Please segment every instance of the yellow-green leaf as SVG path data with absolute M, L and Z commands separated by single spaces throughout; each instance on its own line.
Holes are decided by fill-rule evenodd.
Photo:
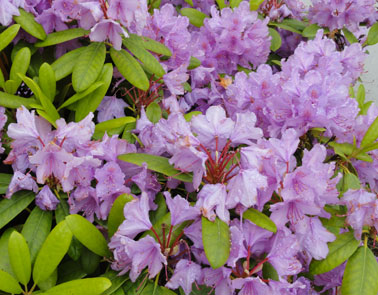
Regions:
M 61 31 L 51 33 L 42 41 L 33 44 L 37 47 L 45 47 L 58 44 L 78 38 L 87 35 L 90 31 L 82 29 L 83 28 L 71 28 L 73 29 L 69 29 Z
M 33 36 L 41 40 L 43 40 L 46 38 L 46 34 L 42 25 L 41 25 L 35 21 L 33 14 L 30 13 L 25 11 L 25 10 L 21 8 L 19 9 L 20 15 L 18 16 L 12 16 L 16 23 L 17 23 L 28 33 Z

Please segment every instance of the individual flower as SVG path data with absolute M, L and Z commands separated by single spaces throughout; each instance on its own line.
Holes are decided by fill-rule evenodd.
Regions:
M 187 200 L 178 195 L 176 197 L 172 198 L 169 192 L 164 192 L 164 194 L 168 208 L 171 214 L 171 225 L 174 226 L 188 220 L 193 220 L 200 215 L 198 208 L 194 207 L 191 206 Z
M 105 96 L 101 102 L 101 103 L 98 108 L 97 107 L 98 113 L 97 118 L 98 122 L 101 122 L 117 118 L 124 117 L 125 115 L 124 108 L 128 106 L 126 102 L 122 99 L 119 99 L 114 96 Z
M 26 175 L 19 171 L 15 171 L 12 178 L 10 183 L 9 183 L 5 197 L 9 199 L 16 192 L 22 190 L 30 190 L 36 192 L 34 193 L 38 192 L 38 185 L 30 174 L 26 174 Z
M 55 210 L 60 201 L 57 198 L 51 191 L 52 190 L 48 187 L 50 186 L 45 185 L 42 189 L 36 196 L 36 204 L 40 209 L 45 210 Z
M 121 50 L 122 44 L 122 35 L 127 38 L 129 36 L 127 32 L 123 29 L 119 23 L 113 20 L 109 19 L 104 19 L 99 22 L 91 29 L 91 33 L 89 35 L 90 40 L 94 42 L 102 42 L 108 39 L 113 46 L 117 50 Z

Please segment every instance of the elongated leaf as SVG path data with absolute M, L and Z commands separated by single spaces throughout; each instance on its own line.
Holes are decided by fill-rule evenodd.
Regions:
M 312 24 L 310 25 L 303 30 L 302 35 L 305 37 L 309 38 L 313 38 L 315 37 L 317 32 L 320 28 L 317 24 Z
M 5 194 L 7 190 L 9 184 L 13 176 L 13 175 L 10 174 L 0 173 L 0 194 Z
M 203 26 L 204 20 L 209 16 L 196 9 L 192 8 L 182 8 L 180 12 L 182 15 L 188 17 L 191 24 L 197 27 L 199 27 Z
M 226 262 L 229 256 L 231 244 L 230 239 L 230 233 L 228 225 L 217 217 L 214 222 L 209 221 L 206 217 L 202 217 L 202 237 L 204 248 L 205 253 L 208 260 L 211 266 L 215 269 L 223 266 Z
M 153 123 L 157 123 L 162 117 L 162 111 L 158 103 L 154 102 L 153 102 L 147 107 L 146 112 L 147 118 Z
M 59 264 L 58 271 L 59 275 L 58 282 L 59 284 L 70 281 L 80 279 L 86 276 L 87 275 L 84 270 L 83 270 L 80 262 L 78 260 L 77 262 L 70 260 L 65 261 L 67 262 L 63 262 L 60 266 Z
M 341 291 L 343 295 L 355 295 L 359 294 L 370 295 L 376 295 L 378 292 L 378 264 L 374 255 L 368 247 L 360 247 L 350 258 L 347 263 L 344 273 L 342 284 Z
M 89 250 L 85 247 L 84 246 L 80 257 L 80 261 L 84 271 L 88 274 L 90 275 L 94 273 L 97 269 L 99 265 L 102 258 L 98 255 Z
M 4 84 L 4 90 L 8 93 L 13 95 L 14 94 L 17 92 L 19 85 L 16 81 L 12 80 L 7 80 Z
M 111 287 L 104 292 L 103 295 L 107 295 L 116 294 L 115 292 L 129 279 L 127 275 L 121 276 L 119 276 L 118 272 L 117 272 L 110 270 L 103 275 L 101 276 L 108 278 L 111 282 L 112 283 Z
M 52 33 L 51 33 L 42 41 L 35 43 L 34 46 L 39 47 L 44 47 L 58 44 L 71 40 L 81 37 L 85 35 L 89 34 L 90 31 L 82 29 L 83 28 L 71 28 L 73 29 L 69 29 Z
M 113 67 L 111 63 L 105 64 L 99 77 L 97 82 L 101 82 L 104 84 L 101 86 L 92 93 L 81 99 L 78 103 L 76 108 L 75 119 L 77 122 L 81 120 L 87 116 L 89 112 L 93 112 L 97 109 L 105 95 L 109 87 L 112 80 L 113 74 Z
M 0 270 L 2 270 L 12 275 L 13 276 L 15 276 L 12 269 L 10 262 L 8 250 L 8 244 L 10 236 L 15 229 L 13 228 L 8 228 L 2 235 L 0 238 L 0 254 L 1 252 L 0 259 Z
M 43 28 L 43 26 L 38 23 L 34 20 L 34 16 L 30 13 L 26 12 L 24 9 L 20 8 L 19 10 L 20 14 L 19 16 L 13 16 L 13 18 L 22 28 L 24 30 L 31 35 L 41 40 L 43 40 L 46 38 L 46 34 Z
M 72 86 L 76 92 L 81 92 L 85 90 L 95 82 L 99 76 L 103 67 L 105 61 L 106 51 L 106 47 L 104 43 L 94 42 L 87 47 L 82 53 L 76 63 L 73 69 L 72 78 Z
M 158 295 L 175 295 L 177 294 L 173 291 L 167 288 L 159 286 L 155 286 L 155 284 L 151 282 L 146 285 L 146 286 L 140 294 L 141 295 L 153 295 L 151 294 Z M 192 295 L 195 293 L 189 293 Z M 209 292 L 208 290 L 207 295 Z
M 270 28 L 269 28 L 269 33 L 272 38 L 271 40 L 271 44 L 270 48 L 272 51 L 276 51 L 277 50 L 281 47 L 282 41 L 280 34 L 274 29 Z
M 243 0 L 230 0 L 230 6 L 231 8 L 235 8 L 238 7 Z
M 109 213 L 108 220 L 108 232 L 109 238 L 112 237 L 122 223 L 125 219 L 123 212 L 123 211 L 125 204 L 129 202 L 134 199 L 132 195 L 126 194 L 122 194 L 115 200 L 111 209 Z
M 378 137 L 378 116 L 370 126 L 366 132 L 361 142 L 361 147 L 364 147 L 374 142 Z
M 354 44 L 352 43 L 357 43 L 358 41 L 359 40 L 355 37 L 353 33 L 346 28 L 344 27 L 342 30 L 344 34 L 344 35 L 348 41 L 349 43 Z
M 96 278 L 90 278 L 78 280 L 70 281 L 56 286 L 46 291 L 50 295 L 68 295 L 66 294 L 75 295 L 97 295 L 101 294 L 109 288 L 111 287 L 111 283 L 109 279 L 101 277 Z
M 13 61 L 12 66 L 10 72 L 10 79 L 16 82 L 16 89 L 19 87 L 22 81 L 20 77 L 18 75 L 19 73 L 25 75 L 29 66 L 31 58 L 31 53 L 29 49 L 30 48 L 25 47 L 20 50 L 17 53 Z M 14 94 L 15 92 L 11 93 Z
M 52 215 L 51 211 L 46 211 L 42 210 L 38 207 L 35 207 L 29 216 L 24 225 L 21 233 L 25 238 L 30 250 L 31 262 L 33 263 L 43 243 L 47 237 L 50 231 L 52 222 Z
M 0 67 L 0 89 L 3 88 L 4 90 L 5 79 L 2 71 Z
M 274 222 L 267 216 L 261 212 L 253 208 L 250 208 L 243 213 L 243 218 L 250 220 L 250 221 L 258 226 L 267 230 L 275 233 L 277 230 L 277 228 Z
M 11 43 L 18 33 L 21 26 L 19 24 L 15 24 L 9 27 L 0 34 L 0 51 L 1 51 L 5 48 Z
M 56 91 L 56 82 L 55 73 L 51 66 L 47 63 L 43 63 L 39 70 L 39 84 L 43 93 L 49 98 L 51 102 L 53 102 L 55 97 Z
M 356 250 L 360 242 L 356 240 L 352 232 L 347 232 L 337 236 L 336 240 L 328 244 L 329 252 L 326 258 L 322 260 L 312 260 L 310 267 L 310 273 L 314 275 L 319 274 L 325 273 L 335 268 L 341 264 L 349 258 Z
M 200 66 L 201 65 L 201 61 L 198 59 L 194 57 L 191 57 L 190 60 L 189 67 L 188 65 L 188 70 L 191 70 L 196 68 Z
M 104 84 L 103 82 L 94 82 L 89 88 L 82 92 L 77 93 L 65 101 L 58 109 L 59 110 L 78 101 L 83 98 L 84 98 L 93 92 Z
M 25 239 L 21 234 L 16 231 L 13 231 L 9 239 L 8 246 L 8 251 L 11 265 L 12 269 L 16 276 L 19 282 L 26 286 L 30 280 L 31 272 L 31 262 L 29 249 Z
M 140 38 L 143 40 L 143 44 L 144 48 L 152 52 L 163 55 L 164 56 L 171 57 L 172 55 L 172 53 L 170 49 L 165 46 L 165 45 L 150 38 L 144 36 Z
M 263 265 L 262 274 L 263 272 L 263 278 L 266 279 L 271 279 L 277 281 L 279 281 L 279 277 L 277 272 L 273 266 L 268 262 L 265 262 Z
M 42 281 L 38 283 L 38 287 L 42 290 L 45 291 L 55 286 L 57 281 L 58 276 L 58 272 L 56 268 L 51 275 L 44 281 Z
M 170 164 L 168 158 L 147 154 L 130 153 L 128 154 L 121 155 L 117 157 L 123 161 L 138 165 L 142 167 L 143 163 L 146 163 L 149 169 L 163 174 L 170 177 L 186 182 L 192 182 L 192 174 L 182 172 L 176 169 Z
M 96 124 L 95 129 L 95 134 L 97 134 L 97 137 L 102 137 L 103 134 L 107 131 L 120 127 L 124 127 L 126 124 L 135 122 L 135 118 L 133 117 L 123 117 L 119 118 L 113 119 Z
M 128 81 L 135 86 L 145 91 L 149 89 L 150 84 L 148 79 L 143 69 L 139 63 L 126 51 L 122 49 L 118 51 L 113 48 L 110 49 L 110 54 L 113 61 L 117 67 L 119 71 L 123 76 Z
M 65 54 L 56 60 L 51 64 L 52 69 L 54 70 L 55 74 L 56 81 L 58 81 L 64 78 L 72 73 L 73 69 L 77 62 L 81 54 L 85 51 L 86 47 L 80 47 Z
M 12 197 L 11 199 L 3 199 L 0 203 L 0 229 L 4 226 L 20 213 L 31 203 L 34 199 L 35 194 L 33 192 L 29 191 L 19 191 L 21 192 L 16 192 Z
M 70 245 L 72 238 L 72 234 L 68 226 L 65 221 L 62 221 L 54 228 L 48 236 L 43 244 L 41 249 L 38 254 L 34 265 L 33 272 L 33 281 L 38 284 L 38 282 L 45 281 L 53 272 L 57 267 L 63 258 L 67 251 Z
M 368 34 L 367 43 L 369 45 L 374 45 L 378 43 L 378 23 L 374 23 L 369 30 Z
M 216 0 L 216 2 L 218 5 L 220 9 L 222 9 L 226 7 L 225 1 L 223 0 Z
M 265 1 L 263 0 L 250 0 L 249 2 L 250 6 L 250 10 L 254 11 L 258 10 L 259 6 Z
M 103 256 L 109 256 L 109 252 L 106 240 L 99 230 L 91 223 L 88 220 L 81 216 L 76 214 L 74 214 L 66 217 L 65 219 L 70 229 L 77 239 L 86 247 L 90 250 L 98 255 Z
M 22 293 L 22 290 L 20 286 L 14 277 L 9 274 L 8 273 L 1 270 L 0 271 L 0 290 L 6 292 L 15 294 L 19 294 Z
M 144 45 L 127 39 L 126 38 L 123 42 L 123 43 L 131 53 L 139 59 L 144 65 L 146 69 L 157 77 L 161 77 L 166 73 L 165 71 L 157 59 L 142 46 Z

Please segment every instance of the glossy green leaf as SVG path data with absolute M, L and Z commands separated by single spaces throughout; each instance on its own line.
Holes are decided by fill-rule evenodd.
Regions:
M 120 127 L 124 127 L 125 125 L 126 124 L 135 122 L 135 118 L 133 117 L 123 117 L 119 118 L 113 119 L 96 124 L 95 129 L 95 134 L 99 134 L 96 136 L 101 137 L 106 132 L 112 129 Z
M 269 33 L 272 38 L 271 40 L 271 44 L 270 48 L 272 51 L 276 51 L 277 50 L 281 47 L 282 41 L 280 34 L 274 29 L 273 28 L 269 28 Z
M 337 236 L 335 241 L 328 243 L 329 252 L 326 258 L 322 260 L 312 260 L 310 267 L 310 273 L 314 275 L 319 274 L 325 273 L 335 268 L 341 264 L 349 258 L 356 250 L 360 242 L 354 238 L 353 232 L 347 232 Z
M 20 50 L 17 53 L 14 60 L 13 61 L 12 66 L 10 72 L 10 80 L 12 80 L 16 82 L 16 88 L 18 88 L 23 80 L 18 76 L 19 73 L 25 75 L 29 66 L 31 58 L 31 53 L 29 49 L 30 48 L 25 47 Z M 14 94 L 15 92 L 11 93 Z
M 149 89 L 150 85 L 149 81 L 143 69 L 139 63 L 126 51 L 122 49 L 118 51 L 111 47 L 110 52 L 111 58 L 121 74 L 127 80 L 133 85 L 145 91 Z
M 45 291 L 55 286 L 58 278 L 58 272 L 56 268 L 51 275 L 45 280 L 38 283 L 38 287 L 42 290 Z
M 188 70 L 191 70 L 196 68 L 200 66 L 201 65 L 201 61 L 198 59 L 192 56 L 190 59 L 190 64 L 189 62 Z
M 168 158 L 147 154 L 130 153 L 128 154 L 121 155 L 117 157 L 123 161 L 138 165 L 142 167 L 145 162 L 149 169 L 163 174 L 170 177 L 186 182 L 192 182 L 192 174 L 182 172 L 176 169 L 170 164 Z
M 365 101 L 365 88 L 363 84 L 360 84 L 358 89 L 356 99 L 358 103 L 360 108 L 362 107 Z
M 344 34 L 345 37 L 349 43 L 354 44 L 352 43 L 357 43 L 358 41 L 358 40 L 352 32 L 350 31 L 349 31 L 345 26 L 342 30 Z
M 123 212 L 123 211 L 125 204 L 133 200 L 134 199 L 132 195 L 126 194 L 121 194 L 114 202 L 108 216 L 108 234 L 109 238 L 111 238 L 125 219 Z
M 33 192 L 29 191 L 20 191 L 13 194 L 11 199 L 4 199 L 0 201 L 0 229 L 4 226 L 20 213 L 34 200 L 35 195 Z
M 97 269 L 99 265 L 102 258 L 102 257 L 96 254 L 84 247 L 83 248 L 80 258 L 80 262 L 84 271 L 88 274 L 90 275 L 94 273 Z
M 376 23 L 372 25 L 369 30 L 367 40 L 367 45 L 374 45 L 378 43 L 378 23 Z
M 142 42 L 135 42 L 128 39 L 124 39 L 123 43 L 131 53 L 141 61 L 149 72 L 159 78 L 166 74 L 165 70 L 164 69 L 157 59 L 149 52 L 144 48 Z
M 218 5 L 219 9 L 222 9 L 226 7 L 225 1 L 223 0 L 216 0 L 216 2 Z
M 109 252 L 106 240 L 102 234 L 93 224 L 83 217 L 74 213 L 73 215 L 68 215 L 65 219 L 70 229 L 76 238 L 86 247 L 90 250 L 98 255 L 103 256 L 109 256 Z
M 263 265 L 262 272 L 264 280 L 265 279 L 271 279 L 277 281 L 279 281 L 279 277 L 277 272 L 273 266 L 268 262 L 265 262 Z
M 21 8 L 19 9 L 20 15 L 18 16 L 13 16 L 13 18 L 22 28 L 24 30 L 31 35 L 37 38 L 38 39 L 43 40 L 46 38 L 46 34 L 42 25 L 41 25 L 35 21 L 33 14 L 30 13 L 25 11 L 25 10 Z
M 83 28 L 71 28 L 73 29 L 69 29 L 61 31 L 51 33 L 43 40 L 45 41 L 36 42 L 34 45 L 37 47 L 45 47 L 58 44 L 78 38 L 87 35 L 90 31 L 82 29 Z
M 160 286 L 155 286 L 155 284 L 151 282 L 147 284 L 140 294 L 141 295 L 153 295 L 151 294 L 158 295 L 175 295 L 177 294 L 173 291 L 167 288 Z
M 317 24 L 312 24 L 310 25 L 303 30 L 302 35 L 305 37 L 309 38 L 313 38 L 315 37 L 317 32 L 320 28 Z
M 8 250 L 8 244 L 10 236 L 15 229 L 13 228 L 8 228 L 2 235 L 0 238 L 0 254 L 1 252 L 0 259 L 0 270 L 2 270 L 12 275 L 13 276 L 15 276 L 12 269 L 10 262 Z
M 235 8 L 238 7 L 243 0 L 230 0 L 230 6 L 231 8 Z
M 193 7 L 193 5 L 194 5 L 192 0 L 184 0 L 186 3 Z
M 258 10 L 258 9 L 260 6 L 264 1 L 265 0 L 250 0 L 249 2 L 250 6 L 250 10 L 254 11 Z
M 47 63 L 43 63 L 39 70 L 39 84 L 43 93 L 49 98 L 51 102 L 53 102 L 56 94 L 56 82 L 55 73 L 51 66 Z
M 206 18 L 209 16 L 196 9 L 192 8 L 182 8 L 180 12 L 182 15 L 188 17 L 191 24 L 197 27 L 199 27 L 203 26 L 205 18 Z
M 83 119 L 91 112 L 95 112 L 108 90 L 112 80 L 113 74 L 113 67 L 111 63 L 106 63 L 103 68 L 97 81 L 104 84 L 98 88 L 93 92 L 83 98 L 77 103 L 75 117 L 75 121 L 77 122 Z
M 116 294 L 115 292 L 119 289 L 120 289 L 123 284 L 129 279 L 128 275 L 119 276 L 119 273 L 115 271 L 109 270 L 107 272 L 102 275 L 102 277 L 104 277 L 108 278 L 111 282 L 112 284 L 110 288 L 105 291 L 102 295 L 107 295 Z
M 370 126 L 366 132 L 361 142 L 360 147 L 364 147 L 374 142 L 378 137 L 378 116 Z
M 46 291 L 48 295 L 99 295 L 111 287 L 111 283 L 109 279 L 101 277 L 96 278 L 89 278 L 71 281 L 58 285 Z
M 250 208 L 243 213 L 243 219 L 247 219 L 258 226 L 274 233 L 278 230 L 274 222 L 267 216 L 263 213 L 253 208 Z
M 290 18 L 286 18 L 282 20 L 282 24 L 284 24 L 290 26 L 299 31 L 303 31 L 308 25 L 308 23 L 295 19 Z
M 153 102 L 147 107 L 146 112 L 147 118 L 153 123 L 157 123 L 162 117 L 162 111 L 158 103 L 157 102 Z
M 62 56 L 56 60 L 51 64 L 52 69 L 54 70 L 55 74 L 56 81 L 58 81 L 66 77 L 72 73 L 73 69 L 77 62 L 81 54 L 85 51 L 86 47 L 80 47 L 67 53 Z
M 8 251 L 11 265 L 13 271 L 19 282 L 26 286 L 30 280 L 31 274 L 31 262 L 29 249 L 25 239 L 21 234 L 16 231 L 13 231 L 9 239 L 8 246 Z
M 58 277 L 58 284 L 59 284 L 70 281 L 80 279 L 86 276 L 87 275 L 85 271 L 83 269 L 81 265 L 80 261 L 76 261 L 68 260 L 66 261 L 61 263 L 58 268 L 58 272 L 59 276 Z
M 378 264 L 374 255 L 371 250 L 367 247 L 359 247 L 357 251 L 351 256 L 346 265 L 343 277 L 341 291 L 342 295 L 357 295 L 361 294 L 368 295 L 376 295 L 378 292 Z
M 52 215 L 51 211 L 45 211 L 36 206 L 31 213 L 25 223 L 21 232 L 22 235 L 24 236 L 30 250 L 30 254 L 32 263 L 34 262 L 37 255 L 43 243 L 47 237 L 50 232 L 51 228 L 52 220 Z
M 144 48 L 152 52 L 163 55 L 168 57 L 172 56 L 172 53 L 170 49 L 165 46 L 165 45 L 150 38 L 144 36 L 140 38 L 143 40 L 143 44 Z
M 193 111 L 191 112 L 190 112 L 184 115 L 185 120 L 188 122 L 189 122 L 193 119 L 192 118 L 198 115 L 200 115 L 203 113 L 199 111 Z
M 350 173 L 345 173 L 343 177 L 340 181 L 341 181 L 342 189 L 341 191 L 344 192 L 348 191 L 350 189 L 360 189 L 360 181 L 358 177 L 354 174 Z
M 72 96 L 63 103 L 58 109 L 59 110 L 68 106 L 84 98 L 89 95 L 104 84 L 104 83 L 99 81 L 92 84 L 89 88 L 82 92 L 77 93 Z
M 0 51 L 1 51 L 5 48 L 11 43 L 18 33 L 21 26 L 19 24 L 15 24 L 9 27 L 0 34 Z
M 4 89 L 5 79 L 2 71 L 0 67 L 0 89 Z
M 82 92 L 88 88 L 96 81 L 100 74 L 104 64 L 106 55 L 106 47 L 104 43 L 95 42 L 86 47 L 86 48 L 79 57 L 73 69 L 72 76 L 72 86 L 76 92 Z
M 5 92 L 12 95 L 16 93 L 18 89 L 19 85 L 16 81 L 12 80 L 7 80 L 4 84 L 4 88 Z
M 9 293 L 18 294 L 22 293 L 22 290 L 16 279 L 8 273 L 4 271 L 0 270 L 0 291 L 8 292 Z
M 41 248 L 38 254 L 34 265 L 33 272 L 33 279 L 35 283 L 41 282 L 46 280 L 53 272 L 57 267 L 67 252 L 71 242 L 72 238 L 72 233 L 69 228 L 65 221 L 62 221 L 53 229 L 46 239 Z
M 205 253 L 208 260 L 211 266 L 215 269 L 223 266 L 226 262 L 229 256 L 230 252 L 231 245 L 230 238 L 230 233 L 228 225 L 217 217 L 214 222 L 210 221 L 206 218 L 202 216 L 202 239 Z
M 0 173 L 0 194 L 5 194 L 7 190 L 9 184 L 13 176 L 14 175 L 10 174 Z

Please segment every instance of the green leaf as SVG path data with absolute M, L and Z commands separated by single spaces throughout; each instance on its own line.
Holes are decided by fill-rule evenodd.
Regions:
M 138 38 L 142 40 L 144 48 L 152 52 L 165 56 L 169 57 L 172 56 L 172 53 L 170 49 L 168 48 L 163 44 L 150 38 L 143 36 L 140 37 L 136 35 L 132 34 L 130 34 L 130 38 L 134 38 L 134 39 Z
M 166 73 L 164 69 L 156 58 L 149 52 L 143 47 L 142 41 L 138 42 L 131 41 L 130 39 L 124 39 L 123 43 L 131 53 L 139 59 L 144 65 L 146 69 L 157 77 L 163 77 Z
M 329 252 L 326 258 L 322 260 L 312 260 L 310 267 L 310 273 L 314 275 L 325 273 L 335 268 L 341 264 L 349 258 L 356 250 L 360 242 L 354 238 L 353 232 L 346 232 L 336 237 L 336 240 L 328 244 Z
M 368 145 L 373 143 L 378 137 L 378 116 L 370 126 L 366 132 L 361 142 L 360 147 L 364 147 Z
M 372 25 L 369 30 L 367 40 L 367 45 L 374 45 L 378 43 L 378 23 L 376 23 Z
M 0 259 L 0 270 L 2 270 L 14 276 L 14 275 L 10 262 L 8 250 L 8 244 L 10 236 L 15 229 L 13 228 L 8 228 L 2 235 L 0 239 L 0 254 L 1 252 Z
M 18 89 L 19 85 L 16 81 L 12 80 L 7 80 L 4 84 L 4 90 L 8 93 L 12 95 L 16 93 Z
M 46 291 L 48 295 L 99 295 L 111 287 L 111 283 L 109 279 L 100 277 L 96 278 L 89 278 L 71 281 L 58 285 Z
M 119 118 L 113 119 L 96 124 L 95 129 L 95 134 L 97 134 L 97 137 L 102 137 L 104 133 L 112 129 L 118 128 L 120 127 L 124 127 L 126 124 L 135 122 L 136 119 L 133 117 L 123 117 Z
M 303 30 L 302 35 L 305 37 L 309 38 L 313 38 L 315 37 L 318 30 L 321 29 L 317 24 L 312 24 L 310 25 Z
M 106 240 L 102 234 L 93 224 L 83 217 L 74 213 L 73 215 L 68 215 L 65 219 L 70 229 L 76 238 L 86 247 L 90 250 L 98 255 L 103 256 L 110 256 Z
M 188 122 L 189 122 L 193 119 L 192 118 L 198 115 L 200 115 L 203 113 L 199 111 L 193 111 L 191 112 L 190 112 L 184 115 L 185 120 Z
M 290 25 L 288 25 L 284 23 L 280 23 L 270 22 L 269 24 L 282 29 L 293 32 L 298 34 L 302 34 L 303 33 Z
M 344 34 L 345 37 L 349 43 L 354 44 L 352 43 L 357 43 L 358 41 L 359 40 L 355 37 L 353 33 L 349 31 L 345 26 L 342 30 Z
M 29 249 L 24 237 L 19 233 L 17 231 L 13 231 L 9 239 L 8 246 L 8 251 L 11 265 L 13 271 L 19 282 L 26 286 L 30 280 L 31 274 L 31 262 Z
M 5 48 L 11 43 L 18 33 L 21 26 L 19 24 L 15 24 L 9 27 L 0 34 L 0 51 L 1 51 Z
M 219 9 L 222 9 L 226 7 L 225 1 L 223 0 L 216 0 L 217 5 L 218 3 Z
M 194 5 L 192 0 L 184 0 L 186 3 L 193 7 L 193 5 Z
M 201 61 L 198 59 L 192 56 L 190 59 L 190 64 L 189 62 L 188 70 L 191 70 L 196 68 L 200 66 L 201 65 Z
M 139 63 L 126 51 L 122 49 L 118 51 L 111 47 L 110 52 L 111 58 L 121 74 L 127 80 L 133 85 L 145 91 L 149 89 L 150 85 L 149 81 L 143 69 Z
M 52 215 L 51 211 L 45 211 L 36 206 L 31 213 L 25 223 L 21 232 L 21 233 L 25 238 L 30 250 L 31 262 L 34 263 L 36 257 L 43 243 L 47 237 L 51 229 L 52 219 Z
M 58 284 L 59 284 L 70 281 L 80 279 L 86 276 L 87 275 L 85 271 L 83 270 L 80 261 L 76 262 L 71 260 L 67 260 L 59 265 L 58 270 L 59 277 L 58 278 Z
M 56 60 L 51 64 L 52 69 L 54 70 L 55 74 L 56 81 L 58 81 L 66 77 L 72 73 L 73 69 L 77 62 L 80 56 L 86 49 L 86 47 L 80 47 L 67 53 L 62 56 Z
M 44 40 L 44 41 L 37 42 L 33 45 L 36 47 L 45 47 L 55 45 L 81 37 L 82 37 L 90 33 L 90 31 L 82 29 L 83 28 L 71 28 L 73 29 L 69 29 L 61 31 L 50 33 Z
M 177 294 L 173 291 L 167 288 L 160 286 L 155 286 L 155 284 L 151 282 L 146 285 L 146 286 L 140 294 L 141 295 L 175 295 Z
M 0 67 L 0 90 L 1 88 L 4 89 L 5 79 L 2 71 Z
M 342 186 L 342 192 L 345 192 L 349 190 L 350 189 L 360 189 L 360 187 L 361 187 L 359 178 L 354 174 L 346 172 L 341 180 L 340 179 Z
M 0 194 L 5 194 L 8 188 L 10 182 L 13 176 L 14 175 L 10 174 L 0 173 Z
M 182 172 L 176 169 L 170 164 L 168 159 L 164 157 L 147 154 L 130 153 L 118 156 L 118 159 L 127 162 L 143 167 L 143 163 L 146 163 L 149 169 L 163 174 L 170 177 L 186 182 L 192 182 L 192 175 L 188 173 Z
M 4 271 L 0 270 L 0 290 L 6 292 L 16 294 L 18 294 L 22 293 L 22 290 L 15 278 L 8 273 Z
M 75 116 L 75 121 L 77 122 L 83 119 L 91 112 L 95 112 L 102 100 L 106 94 L 109 87 L 111 83 L 113 75 L 113 67 L 111 63 L 106 63 L 103 68 L 97 81 L 104 84 L 101 86 L 92 93 L 81 99 L 77 104 Z
M 230 0 L 230 6 L 231 8 L 235 8 L 238 7 L 243 0 Z
M 272 51 L 276 51 L 277 50 L 281 47 L 282 41 L 280 34 L 274 29 L 273 28 L 269 28 L 269 33 L 272 38 L 271 40 L 271 44 L 270 48 Z
M 25 47 L 18 51 L 13 61 L 12 66 L 10 72 L 10 80 L 12 80 L 16 82 L 16 90 L 20 85 L 22 81 L 20 77 L 18 75 L 19 73 L 25 75 L 29 66 L 31 57 L 31 53 L 29 49 L 30 48 Z M 11 93 L 14 94 L 15 92 Z
M 57 267 L 67 252 L 71 242 L 72 238 L 72 234 L 68 226 L 65 221 L 62 221 L 53 229 L 46 239 L 41 248 L 38 254 L 34 265 L 33 272 L 33 277 L 34 283 L 38 283 L 47 279 L 53 272 Z
M 204 23 L 205 18 L 206 18 L 209 16 L 196 9 L 192 8 L 182 8 L 180 12 L 182 15 L 188 17 L 191 24 L 197 27 L 202 27 Z
M 228 225 L 217 217 L 214 222 L 210 221 L 206 218 L 202 216 L 202 237 L 204 248 L 205 253 L 208 260 L 211 266 L 215 269 L 223 266 L 226 262 L 229 256 L 231 244 L 230 239 L 230 233 Z
M 355 295 L 359 294 L 370 295 L 376 295 L 378 292 L 378 264 L 374 255 L 371 250 L 367 247 L 359 247 L 357 251 L 352 255 L 348 261 L 344 272 L 342 284 L 341 291 L 343 295 Z
M 90 275 L 94 273 L 97 269 L 100 263 L 101 257 L 84 247 L 80 257 L 80 261 L 84 271 L 88 274 Z
M 132 195 L 126 194 L 121 194 L 114 202 L 108 216 L 108 234 L 109 238 L 111 238 L 125 219 L 123 211 L 125 204 L 133 200 L 134 199 Z
M 162 118 L 162 111 L 158 103 L 157 102 L 154 102 L 150 103 L 146 110 L 146 114 L 148 119 L 153 123 L 155 124 L 156 123 Z
M 129 278 L 127 275 L 119 276 L 119 273 L 111 270 L 108 270 L 107 272 L 102 275 L 102 277 L 106 277 L 107 278 L 111 281 L 112 284 L 110 288 L 105 291 L 102 295 L 108 295 L 115 294 L 116 291 L 121 288 L 121 287 Z
M 34 18 L 33 14 L 30 13 L 25 11 L 25 10 L 21 8 L 19 9 L 20 15 L 18 16 L 13 16 L 13 18 L 22 28 L 24 30 L 28 33 L 34 37 L 38 39 L 43 40 L 46 38 L 46 34 L 43 28 L 43 26 L 36 22 Z
M 308 23 L 295 19 L 287 18 L 288 19 L 283 19 L 282 22 L 284 24 L 290 26 L 295 29 L 299 31 L 303 31 L 308 25 Z
M 258 226 L 271 232 L 276 233 L 277 229 L 277 228 L 274 222 L 267 216 L 261 212 L 253 208 L 250 208 L 243 213 L 243 219 L 247 219 Z
M 250 0 L 249 2 L 250 6 L 250 10 L 252 11 L 256 11 L 264 1 L 265 0 Z
M 279 281 L 279 277 L 277 272 L 273 266 L 268 262 L 265 262 L 263 265 L 262 272 L 264 280 L 265 279 L 271 279 L 277 281 Z
M 363 84 L 360 84 L 358 89 L 356 99 L 358 103 L 360 108 L 362 107 L 365 101 L 365 88 Z
M 106 55 L 106 47 L 104 43 L 95 42 L 86 47 L 86 48 L 79 57 L 73 69 L 72 76 L 72 86 L 76 92 L 82 92 L 88 88 L 96 81 L 100 74 L 104 64 Z
M 20 213 L 34 200 L 35 195 L 33 192 L 29 191 L 21 191 L 14 193 L 11 199 L 3 199 L 0 203 L 0 229 L 4 226 Z
M 55 73 L 51 66 L 47 63 L 43 63 L 39 70 L 39 82 L 42 92 L 49 98 L 51 102 L 53 102 L 56 94 L 56 82 Z
M 42 290 L 45 291 L 55 286 L 58 278 L 58 272 L 56 268 L 51 275 L 45 280 L 38 283 L 38 287 Z
M 77 93 L 72 96 L 63 103 L 58 109 L 58 111 L 80 100 L 84 98 L 93 92 L 104 84 L 103 82 L 94 82 L 89 88 L 82 92 Z

